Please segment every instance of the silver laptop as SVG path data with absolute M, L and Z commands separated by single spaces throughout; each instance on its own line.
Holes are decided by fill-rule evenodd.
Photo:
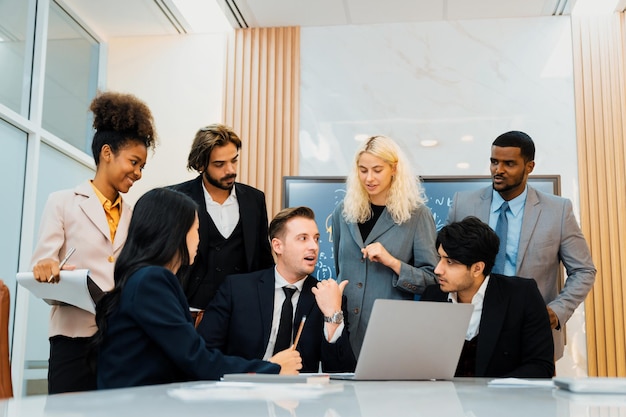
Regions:
M 453 379 L 474 305 L 437 302 L 377 299 L 374 304 L 354 373 L 331 374 L 331 379 L 366 380 L 422 380 Z

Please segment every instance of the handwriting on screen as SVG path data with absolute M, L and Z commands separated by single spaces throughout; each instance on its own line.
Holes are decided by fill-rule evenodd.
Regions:
M 332 238 L 332 228 L 331 219 L 334 208 L 345 198 L 345 177 L 308 177 L 286 176 L 283 180 L 283 207 L 308 206 L 315 212 L 316 220 L 320 233 L 320 248 L 317 266 L 313 274 L 318 280 L 336 278 Z M 426 196 L 428 200 L 426 204 L 431 211 L 437 230 L 444 226 L 455 192 L 478 189 L 490 185 L 491 179 L 487 176 L 468 176 L 466 177 L 421 177 Z M 560 177 L 556 175 L 530 177 L 529 184 L 538 189 L 547 193 L 558 194 Z

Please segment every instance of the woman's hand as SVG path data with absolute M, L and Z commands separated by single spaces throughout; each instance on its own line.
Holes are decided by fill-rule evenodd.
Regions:
M 51 258 L 46 258 L 37 262 L 37 263 L 33 268 L 33 274 L 35 279 L 40 282 L 52 283 L 56 283 L 60 281 L 60 276 L 59 261 Z M 67 264 L 61 269 L 66 270 L 74 270 L 76 266 Z
M 270 362 L 277 364 L 281 366 L 280 375 L 297 375 L 302 367 L 302 359 L 299 352 L 291 347 L 277 353 L 269 359 L 269 363 Z
M 372 262 L 380 263 L 388 267 L 394 271 L 398 276 L 400 272 L 401 262 L 390 254 L 380 242 L 375 242 L 368 245 L 361 250 L 363 257 L 368 259 Z

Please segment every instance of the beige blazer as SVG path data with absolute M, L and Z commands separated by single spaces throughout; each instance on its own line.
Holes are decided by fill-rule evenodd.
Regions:
M 111 241 L 109 228 L 104 210 L 89 181 L 85 181 L 72 190 L 63 190 L 51 194 L 47 200 L 41 220 L 38 242 L 31 260 L 32 265 L 45 258 L 62 259 L 69 248 L 75 247 L 76 251 L 67 263 L 80 268 L 90 269 L 90 277 L 105 291 L 113 288 L 114 283 L 113 274 L 115 261 L 126 239 L 132 211 L 131 207 L 123 201 L 121 215 L 114 242 Z M 71 306 L 52 306 L 49 336 L 62 335 L 73 337 L 89 337 L 96 332 L 95 316 L 87 311 Z

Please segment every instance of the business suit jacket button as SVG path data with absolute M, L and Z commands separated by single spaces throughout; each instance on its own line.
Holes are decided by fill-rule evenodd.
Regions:
M 110 256 L 107 258 L 108 262 L 113 263 L 115 260 L 116 259 L 112 256 Z
M 356 288 L 360 288 L 359 289 L 363 287 L 363 283 L 359 282 L 358 282 L 356 286 L 358 287 Z
M 221 249 L 221 247 L 216 247 L 215 249 L 216 251 L 220 251 Z
M 358 314 L 359 312 L 359 308 L 354 308 L 353 312 L 354 314 Z
M 221 272 L 223 270 L 219 267 L 217 267 L 214 269 L 218 272 Z

